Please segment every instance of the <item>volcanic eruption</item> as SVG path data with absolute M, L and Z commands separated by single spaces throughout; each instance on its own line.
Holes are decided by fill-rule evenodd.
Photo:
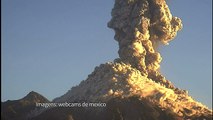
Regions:
M 177 17 L 173 17 L 167 5 L 165 0 L 115 0 L 114 7 L 111 12 L 112 18 L 108 23 L 108 27 L 114 29 L 115 33 L 114 39 L 118 41 L 119 47 L 119 58 L 115 59 L 114 62 L 109 62 L 96 67 L 94 71 L 89 75 L 87 79 L 81 82 L 78 86 L 74 87 L 64 95 L 54 100 L 54 102 L 71 102 L 76 101 L 103 102 L 110 103 L 111 107 L 102 111 L 106 111 L 110 109 L 107 113 L 110 113 L 110 118 L 100 118 L 103 119 L 113 119 L 114 113 L 108 112 L 111 111 L 119 109 L 120 111 L 118 116 L 123 116 L 120 118 L 115 118 L 121 120 L 122 118 L 127 120 L 140 119 L 146 120 L 157 119 L 212 119 L 212 111 L 200 103 L 195 101 L 192 97 L 189 96 L 187 90 L 182 90 L 176 87 L 160 73 L 160 63 L 162 59 L 161 55 L 157 50 L 158 45 L 161 44 L 168 45 L 170 40 L 174 39 L 178 31 L 182 29 L 181 19 Z M 132 118 L 128 113 L 127 103 L 135 107 L 131 107 L 137 114 Z M 136 112 L 136 109 L 140 109 L 140 107 L 145 108 L 140 110 L 141 113 Z M 152 113 L 147 113 L 144 111 L 151 109 Z M 137 103 L 133 102 L 135 97 L 136 97 Z M 141 104 L 148 104 L 147 108 Z M 151 117 L 145 117 L 143 116 L 153 116 Z M 137 106 L 133 105 L 137 104 Z
M 140 71 L 142 75 L 162 84 L 169 88 L 173 88 L 175 87 L 161 75 L 159 71 L 160 65 L 162 58 L 159 52 L 155 49 L 159 43 L 167 44 L 175 37 L 177 33 L 182 27 L 181 19 L 176 17 L 172 16 L 168 7 L 165 1 L 163 0 L 116 0 L 114 7 L 112 11 L 112 18 L 108 25 L 111 28 L 115 30 L 115 40 L 117 40 L 119 44 L 119 52 L 120 60 L 125 63 L 130 65 Z
M 44 119 L 47 120 L 212 120 L 212 111 L 202 104 L 196 101 L 191 97 L 188 94 L 187 90 L 182 90 L 176 87 L 160 73 L 160 65 L 162 58 L 157 48 L 159 44 L 168 45 L 170 41 L 174 39 L 178 31 L 182 29 L 182 24 L 181 19 L 177 17 L 173 17 L 167 5 L 165 0 L 116 0 L 111 13 L 112 17 L 107 26 L 115 31 L 114 39 L 118 42 L 119 48 L 118 52 L 119 57 L 112 62 L 108 62 L 97 66 L 91 74 L 77 86 L 73 87 L 66 93 L 60 97 L 54 99 L 53 103 L 72 102 L 91 102 L 106 103 L 106 107 L 96 108 L 52 108 L 45 110 L 40 114 L 27 119 L 38 120 Z

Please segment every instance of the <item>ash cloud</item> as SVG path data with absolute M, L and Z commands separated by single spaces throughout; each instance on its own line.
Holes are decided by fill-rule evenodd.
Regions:
M 166 45 L 176 36 L 178 31 L 181 30 L 182 26 L 181 19 L 177 17 L 173 17 L 165 1 L 166 0 L 115 0 L 114 7 L 111 14 L 113 19 L 108 23 L 108 27 L 114 29 L 115 33 L 115 39 L 119 44 L 119 49 L 118 53 L 121 61 L 127 64 L 129 64 L 133 67 L 139 70 L 141 74 L 151 79 L 164 85 L 169 88 L 174 88 L 174 86 L 168 81 L 165 78 L 159 71 L 162 58 L 160 54 L 156 48 L 160 42 Z
M 108 62 L 96 67 L 86 80 L 82 81 L 78 86 L 74 87 L 65 94 L 55 99 L 54 102 L 61 102 L 86 101 L 95 102 L 100 101 L 108 103 L 116 98 L 119 102 L 119 104 L 115 101 L 112 102 L 117 112 L 118 110 L 120 118 L 115 118 L 115 112 L 110 113 L 104 110 L 104 115 L 99 114 L 101 117 L 107 114 L 112 118 L 98 118 L 105 120 L 115 119 L 119 120 L 123 119 L 127 120 L 138 119 L 151 120 L 149 119 L 161 120 L 170 119 L 168 120 L 203 119 L 210 120 L 212 117 L 212 111 L 207 108 L 207 107 L 196 101 L 190 96 L 189 96 L 187 91 L 177 88 L 160 73 L 159 71 L 162 58 L 156 47 L 160 44 L 166 44 L 174 38 L 179 30 L 182 28 L 181 19 L 172 16 L 164 0 L 115 0 L 115 4 L 112 13 L 112 19 L 108 24 L 109 27 L 115 30 L 115 39 L 119 44 L 119 50 L 118 52 L 120 57 L 113 62 Z M 126 99 L 134 104 L 122 104 L 119 110 L 118 105 Z M 133 113 L 129 113 L 130 105 L 132 108 Z M 148 111 L 153 111 L 150 113 L 146 113 L 142 110 Z M 167 115 L 163 119 L 162 117 L 163 113 Z M 140 106 L 142 105 L 149 105 L 148 107 Z M 135 104 L 135 100 L 138 100 L 139 102 Z M 133 101 L 132 97 L 137 97 Z M 158 110 L 162 110 L 164 112 L 158 112 Z M 144 98 L 148 101 L 143 101 Z M 139 109 L 137 108 L 142 108 L 143 110 Z M 99 111 L 94 113 L 100 113 Z M 152 118 L 149 116 L 155 116 Z M 134 114 L 139 113 L 141 114 Z

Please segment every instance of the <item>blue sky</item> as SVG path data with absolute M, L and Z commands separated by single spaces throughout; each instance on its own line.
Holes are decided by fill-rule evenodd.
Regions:
M 107 28 L 107 23 L 111 18 L 111 9 L 113 8 L 114 0 L 25 0 L 2 0 L 2 82 L 2 101 L 9 100 L 20 99 L 32 90 L 40 93 L 45 96 L 50 100 L 63 94 L 73 86 L 77 85 L 89 75 L 94 69 L 98 65 L 114 59 L 118 57 L 117 51 L 118 47 L 117 43 L 114 39 L 114 33 L 112 29 Z M 184 26 L 181 32 L 179 32 L 175 40 L 171 42 L 169 46 L 160 47 L 159 49 L 163 57 L 161 68 L 162 73 L 178 87 L 188 90 L 190 95 L 197 100 L 210 107 L 212 106 L 212 73 L 212 55 L 211 51 L 212 47 L 212 0 L 167 0 L 168 4 L 173 15 L 181 18 L 183 22 Z

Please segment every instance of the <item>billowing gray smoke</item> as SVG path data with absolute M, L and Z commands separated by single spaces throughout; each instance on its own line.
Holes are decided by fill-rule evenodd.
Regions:
M 109 62 L 96 67 L 94 71 L 89 75 L 87 79 L 81 82 L 78 86 L 74 87 L 64 95 L 54 100 L 54 102 L 67 102 L 79 101 L 106 102 L 108 107 L 102 113 L 95 111 L 96 114 L 95 119 L 108 120 L 116 119 L 117 120 L 134 120 L 138 119 L 149 120 L 188 120 L 186 119 L 195 120 L 211 120 L 212 116 L 212 111 L 207 108 L 207 107 L 196 101 L 185 91 L 177 88 L 161 74 L 159 70 L 160 68 L 160 63 L 162 59 L 159 52 L 155 49 L 160 44 L 166 44 L 174 38 L 179 30 L 182 28 L 181 19 L 172 16 L 166 3 L 165 0 L 115 0 L 115 4 L 112 13 L 112 19 L 107 25 L 115 30 L 115 40 L 117 40 L 119 44 L 119 50 L 118 52 L 120 57 L 113 62 Z M 97 116 L 104 116 L 104 118 L 97 118 Z M 132 114 L 128 112 L 132 110 Z M 115 97 L 117 101 L 114 101 Z M 107 118 L 108 115 L 111 118 Z M 114 117 L 118 115 L 118 118 Z M 84 120 L 83 118 L 78 120 Z M 123 103 L 125 101 L 129 101 L 127 102 Z
M 119 44 L 119 51 L 118 51 L 121 61 L 127 64 L 129 64 L 133 67 L 141 71 L 141 74 L 151 79 L 164 85 L 169 88 L 174 88 L 174 86 L 161 75 L 159 71 L 160 63 L 162 59 L 160 53 L 154 48 L 160 43 L 166 44 L 174 38 L 179 30 L 183 27 L 180 19 L 176 17 L 172 17 L 169 9 L 165 1 L 166 0 L 115 0 L 114 7 L 111 14 L 113 19 L 108 23 L 108 27 L 109 27 L 115 30 L 115 39 Z
M 66 107 L 56 107 L 38 110 L 37 108 L 26 115 L 27 112 L 19 114 L 20 109 L 12 109 L 15 108 L 20 108 L 20 104 L 16 107 L 7 103 L 2 105 L 6 106 L 2 111 L 3 118 L 8 118 L 8 115 L 25 116 L 23 117 L 33 118 L 29 120 L 212 120 L 212 110 L 209 109 L 204 105 L 196 101 L 185 91 L 174 87 L 172 83 L 165 79 L 165 77 L 159 73 L 160 63 L 162 59 L 159 53 L 155 48 L 160 44 L 166 44 L 174 38 L 179 30 L 182 28 L 181 20 L 176 17 L 172 17 L 165 0 L 115 0 L 115 4 L 112 13 L 112 19 L 107 25 L 115 30 L 115 38 L 119 44 L 119 51 L 118 51 L 120 58 L 115 60 L 114 62 L 107 62 L 96 67 L 86 80 L 84 80 L 79 84 L 60 97 L 53 100 L 54 103 L 60 103 L 70 104 Z M 14 101 L 22 104 L 24 100 Z M 78 105 L 76 106 L 71 104 L 73 103 Z M 20 120 L 19 118 L 13 120 Z M 13 119 L 4 119 L 7 120 L 11 120 Z M 24 106 L 25 108 L 29 106 Z

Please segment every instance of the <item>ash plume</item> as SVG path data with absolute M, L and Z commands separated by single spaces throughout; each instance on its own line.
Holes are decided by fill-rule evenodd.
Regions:
M 108 23 L 108 27 L 114 29 L 115 33 L 115 39 L 119 44 L 119 49 L 118 53 L 119 53 L 120 60 L 127 64 L 129 64 L 140 71 L 142 75 L 146 76 L 157 82 L 159 82 L 169 88 L 175 88 L 170 82 L 166 80 L 164 76 L 160 74 L 159 69 L 162 58 L 159 52 L 154 48 L 158 46 L 159 42 L 164 44 L 168 44 L 176 35 L 179 30 L 181 30 L 182 26 L 181 19 L 177 17 L 173 17 L 165 1 L 166 0 L 115 0 L 114 7 L 111 14 L 113 19 Z
M 91 74 L 77 86 L 73 87 L 65 94 L 53 100 L 54 103 L 70 102 L 68 103 L 82 102 L 93 103 L 102 102 L 106 103 L 106 108 L 56 108 L 51 108 L 44 111 L 35 111 L 30 114 L 30 120 L 212 120 L 212 110 L 211 110 L 201 103 L 193 99 L 187 92 L 176 87 L 160 73 L 160 63 L 162 58 L 157 48 L 159 44 L 163 44 L 167 45 L 177 34 L 177 33 L 182 27 L 181 18 L 173 17 L 172 16 L 165 0 L 115 0 L 114 8 L 112 10 L 112 18 L 107 26 L 115 30 L 115 39 L 119 44 L 119 58 L 114 60 L 114 62 L 109 62 L 97 66 Z M 10 106 L 5 108 L 10 110 Z M 16 120 L 20 119 L 12 119 Z
M 177 88 L 159 72 L 161 59 L 163 58 L 157 50 L 158 44 L 163 44 L 167 45 L 176 36 L 178 31 L 182 29 L 181 19 L 176 17 L 172 17 L 171 13 L 165 1 L 166 0 L 115 0 L 114 8 L 112 10 L 112 18 L 107 26 L 115 30 L 115 40 L 118 41 L 119 47 L 119 58 L 114 60 L 114 62 L 109 62 L 96 67 L 94 71 L 89 75 L 87 79 L 83 81 L 77 86 L 73 88 L 65 94 L 53 100 L 56 102 L 89 101 L 103 101 L 109 104 L 111 100 L 117 99 L 121 102 L 113 101 L 114 109 L 121 111 L 117 115 L 122 117 L 117 120 L 127 119 L 125 120 L 139 119 L 143 118 L 143 120 L 172 120 L 203 119 L 210 120 L 212 117 L 212 111 L 202 104 L 196 101 L 190 96 L 189 96 L 187 91 Z M 138 113 L 137 109 L 144 108 L 144 105 L 152 105 L 143 110 L 147 111 L 150 109 L 158 110 L 156 112 L 146 113 L 141 110 L 139 110 L 142 114 L 135 115 L 129 114 L 125 111 L 133 104 L 132 110 L 133 108 L 134 113 Z M 110 113 L 111 118 L 100 118 L 104 120 L 110 120 L 115 119 L 114 117 L 116 113 Z M 132 102 L 131 105 L 123 104 L 119 107 L 118 106 L 126 100 Z M 130 98 L 137 97 L 136 100 L 141 101 L 138 103 L 134 103 L 136 102 Z M 103 109 L 104 113 L 109 113 L 104 110 Z M 150 116 L 155 116 L 152 118 L 148 117 Z
M 172 16 L 165 0 L 115 0 L 114 8 L 112 10 L 112 18 L 107 26 L 115 30 L 115 39 L 119 44 L 119 58 L 114 60 L 114 62 L 108 62 L 99 66 L 89 75 L 87 79 L 81 82 L 78 86 L 74 87 L 65 94 L 55 99 L 54 102 L 65 102 L 82 101 L 97 102 L 101 101 L 106 103 L 109 106 L 100 110 L 90 109 L 84 113 L 82 111 L 83 116 L 91 116 L 84 118 L 78 117 L 79 113 L 74 113 L 79 110 L 73 110 L 72 115 L 75 120 L 85 120 L 89 119 L 94 120 L 139 120 L 137 119 L 146 120 L 204 120 L 212 120 L 212 111 L 202 104 L 194 100 L 187 92 L 176 87 L 160 73 L 160 63 L 162 59 L 161 55 L 157 50 L 158 44 L 168 44 L 177 34 L 177 33 L 182 27 L 181 18 L 173 17 Z M 52 114 L 51 110 L 49 114 Z

